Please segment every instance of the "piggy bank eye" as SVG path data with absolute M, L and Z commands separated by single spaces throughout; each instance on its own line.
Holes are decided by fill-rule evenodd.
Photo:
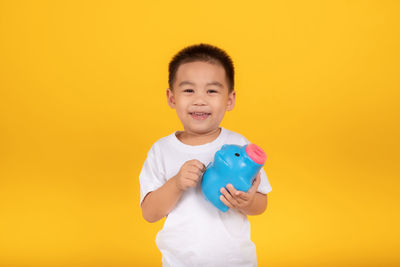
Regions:
M 240 154 L 239 153 L 235 153 L 235 156 L 240 157 Z

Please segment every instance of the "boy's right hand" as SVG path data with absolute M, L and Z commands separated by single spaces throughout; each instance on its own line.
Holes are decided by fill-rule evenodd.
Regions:
M 185 191 L 186 190 L 190 187 L 195 187 L 200 180 L 203 174 L 206 169 L 206 166 L 198 160 L 194 159 L 192 160 L 186 161 L 182 166 L 178 173 L 175 177 L 176 186 L 177 186 L 179 190 Z

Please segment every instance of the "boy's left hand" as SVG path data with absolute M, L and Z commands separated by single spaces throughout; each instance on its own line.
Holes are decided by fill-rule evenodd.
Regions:
M 226 188 L 221 188 L 220 191 L 222 194 L 220 197 L 220 199 L 224 204 L 230 208 L 234 208 L 239 210 L 240 211 L 247 208 L 251 205 L 253 201 L 259 185 L 261 180 L 260 177 L 260 172 L 259 172 L 256 177 L 250 189 L 246 192 L 240 191 L 235 189 L 232 184 L 227 184 Z

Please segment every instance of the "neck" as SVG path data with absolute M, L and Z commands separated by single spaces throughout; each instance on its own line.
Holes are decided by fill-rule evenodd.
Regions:
M 179 140 L 183 143 L 189 145 L 202 145 L 211 142 L 216 139 L 219 135 L 222 129 L 219 127 L 206 133 L 197 133 L 185 131 L 181 132 L 178 132 L 176 135 Z

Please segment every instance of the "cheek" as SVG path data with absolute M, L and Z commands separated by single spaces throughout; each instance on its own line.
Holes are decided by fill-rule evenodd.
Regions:
M 226 105 L 225 107 L 224 103 L 220 103 L 216 106 L 215 107 L 215 111 L 217 111 L 218 115 L 223 117 L 225 113 L 226 109 Z
M 181 112 L 186 112 L 187 106 L 186 102 L 181 100 L 179 100 L 176 104 L 176 108 Z
M 225 110 L 228 103 L 228 99 L 224 97 L 221 97 L 219 100 L 218 104 L 220 109 L 221 109 Z
M 186 109 L 185 109 L 181 107 L 180 107 L 176 109 L 178 114 L 178 116 L 182 117 L 186 115 L 187 114 Z

